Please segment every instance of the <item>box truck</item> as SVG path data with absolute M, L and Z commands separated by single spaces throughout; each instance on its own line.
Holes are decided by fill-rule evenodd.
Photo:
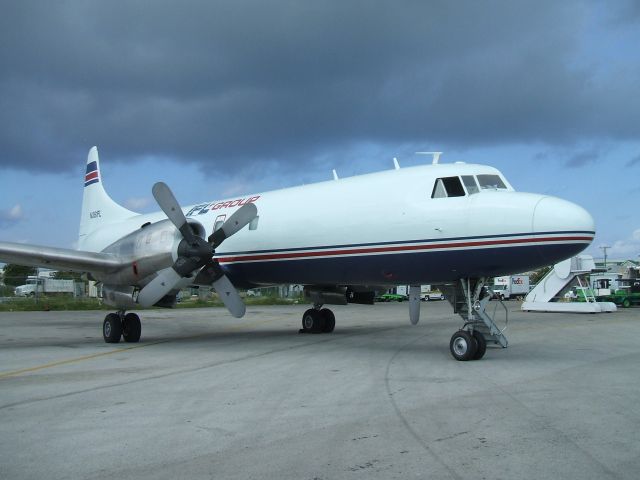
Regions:
M 503 300 L 507 300 L 512 298 L 523 299 L 529 292 L 529 275 L 512 275 L 508 276 L 494 277 L 494 284 L 492 288 L 493 292 L 493 297 Z

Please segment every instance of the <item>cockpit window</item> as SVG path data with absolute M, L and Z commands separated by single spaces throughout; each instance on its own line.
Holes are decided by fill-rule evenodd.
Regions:
M 506 189 L 507 187 L 498 175 L 490 174 L 482 174 L 477 176 L 478 181 L 481 189 Z
M 437 179 L 434 186 L 432 193 L 432 198 L 437 198 L 454 197 L 465 196 L 465 192 L 463 188 L 459 177 L 445 177 Z
M 448 196 L 447 195 L 442 179 L 437 179 L 432 193 L 432 198 L 445 198 Z
M 461 177 L 468 194 L 474 194 L 479 192 L 479 188 L 473 175 L 466 175 Z

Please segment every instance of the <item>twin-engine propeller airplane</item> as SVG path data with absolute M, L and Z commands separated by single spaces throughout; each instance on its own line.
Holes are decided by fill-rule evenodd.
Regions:
M 485 353 L 487 339 L 506 348 L 507 339 L 484 309 L 489 298 L 484 279 L 548 266 L 578 253 L 591 243 L 595 235 L 593 217 L 578 205 L 551 196 L 516 192 L 496 168 L 463 163 L 439 164 L 437 155 L 429 165 L 392 170 L 325 182 L 181 208 L 167 185 L 156 182 L 152 194 L 163 212 L 139 215 L 115 203 L 103 189 L 97 149 L 93 147 L 88 154 L 79 236 L 78 250 L 0 242 L 0 260 L 22 264 L 80 271 L 103 284 L 103 301 L 118 310 L 104 318 L 103 334 L 105 342 L 138 342 L 141 334 L 140 318 L 130 309 L 155 306 L 174 307 L 178 291 L 189 285 L 212 286 L 233 316 L 242 318 L 246 309 L 236 289 L 281 284 L 303 284 L 305 295 L 314 305 L 302 315 L 303 332 L 332 332 L 336 317 L 324 304 L 372 303 L 375 291 L 397 285 L 410 285 L 410 322 L 415 325 L 419 320 L 421 284 L 438 284 L 465 324 L 450 339 L 451 354 L 458 360 L 480 359 Z

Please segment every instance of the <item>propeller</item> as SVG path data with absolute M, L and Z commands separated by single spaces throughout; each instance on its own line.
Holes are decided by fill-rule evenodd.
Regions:
M 177 286 L 181 280 L 200 268 L 194 283 L 211 284 L 231 314 L 236 317 L 242 317 L 245 312 L 245 306 L 236 289 L 224 273 L 218 262 L 213 257 L 215 249 L 227 238 L 235 234 L 254 219 L 257 215 L 257 208 L 253 203 L 245 204 L 227 219 L 223 225 L 206 240 L 194 234 L 175 197 L 167 185 L 162 182 L 157 182 L 151 191 L 158 204 L 168 218 L 180 232 L 183 238 L 177 249 L 178 257 L 172 266 L 159 271 L 156 277 L 139 292 L 138 303 L 143 306 L 152 306 Z

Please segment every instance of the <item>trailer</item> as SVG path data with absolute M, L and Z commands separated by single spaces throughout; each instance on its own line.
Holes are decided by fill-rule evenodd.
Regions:
M 16 287 L 14 292 L 16 296 L 26 297 L 38 294 L 75 294 L 74 280 L 57 279 L 46 277 L 27 276 L 26 284 Z

